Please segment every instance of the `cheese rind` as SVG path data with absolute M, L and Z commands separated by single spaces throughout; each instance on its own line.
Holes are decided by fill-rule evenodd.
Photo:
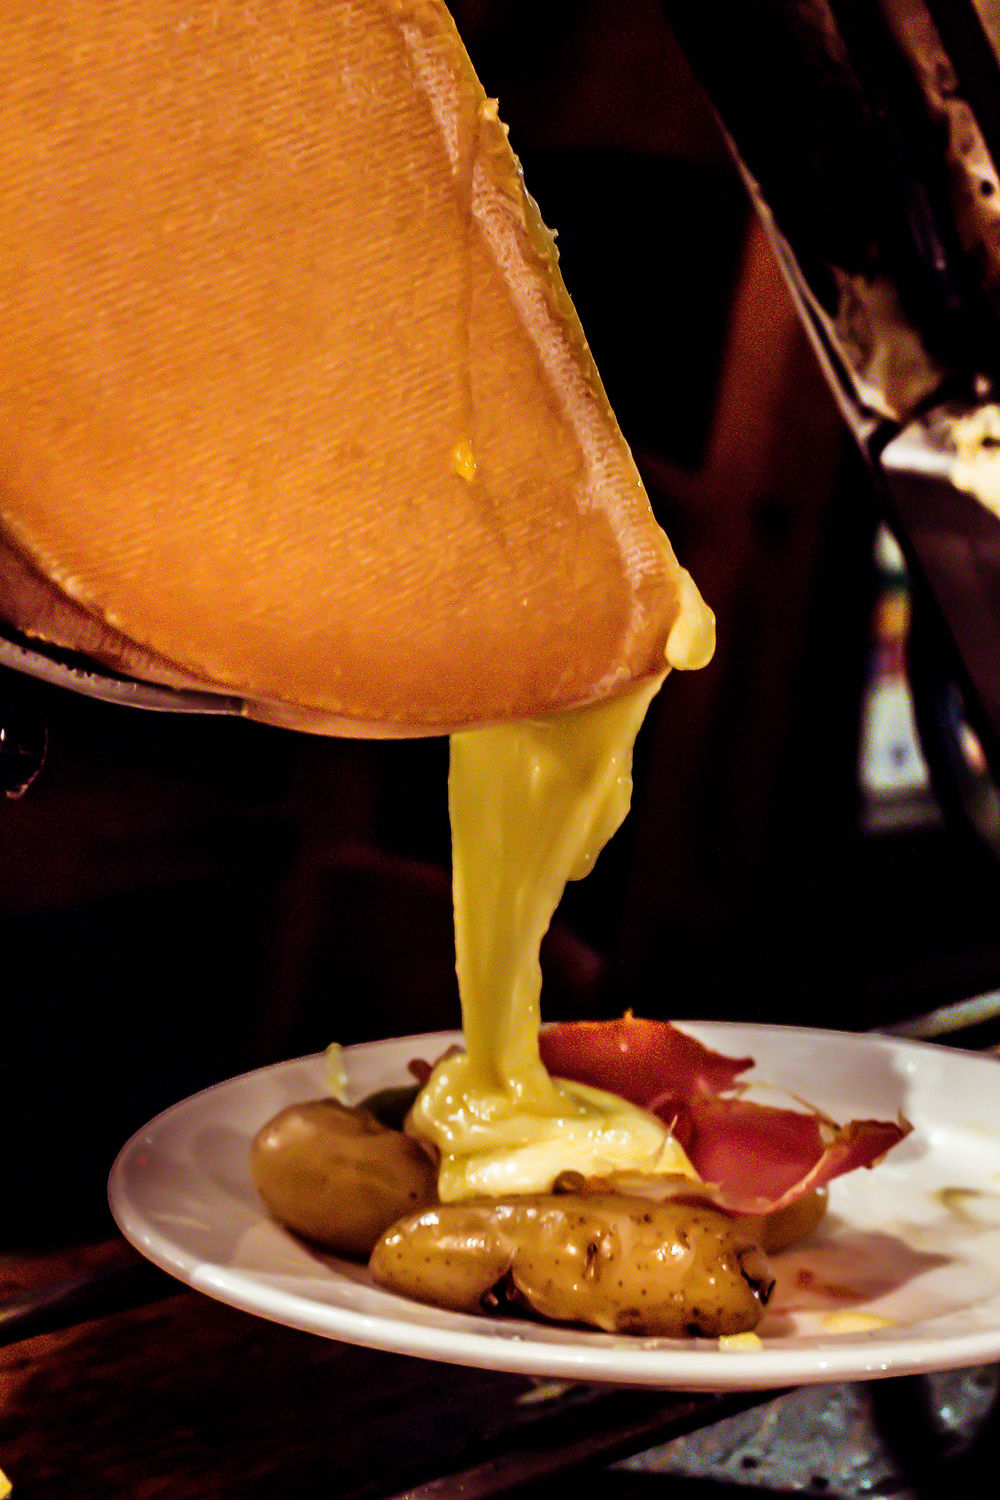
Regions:
M 6 610 L 17 627 L 158 681 L 203 682 L 249 699 L 257 716 L 350 733 L 434 732 L 591 702 L 661 671 L 668 641 L 704 636 L 708 613 L 664 545 L 558 272 L 554 245 L 525 189 L 502 127 L 439 0 L 278 0 L 266 7 L 159 0 L 12 0 L 0 18 L 0 179 L 4 187 L 0 337 L 0 530 L 19 579 Z

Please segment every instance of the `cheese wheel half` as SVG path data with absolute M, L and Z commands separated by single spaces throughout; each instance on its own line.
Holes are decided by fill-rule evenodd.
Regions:
M 355 734 L 429 733 L 592 701 L 673 664 L 693 664 L 710 650 L 711 618 L 659 532 L 559 275 L 553 243 L 524 188 L 504 131 L 439 0 L 216 0 L 6 0 L 0 15 L 0 519 L 6 616 L 20 629 L 158 682 L 204 685 L 245 697 L 256 715 Z

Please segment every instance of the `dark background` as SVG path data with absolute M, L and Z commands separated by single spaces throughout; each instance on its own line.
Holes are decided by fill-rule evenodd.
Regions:
M 926 802 L 875 833 L 858 778 L 859 725 L 871 657 L 876 513 L 869 478 L 847 442 L 706 105 L 652 0 L 454 2 L 453 8 L 488 91 L 496 95 L 546 221 L 558 230 L 563 270 L 660 519 L 719 616 L 720 651 L 706 672 L 670 679 L 639 739 L 634 814 L 588 881 L 570 891 L 546 951 L 546 1014 L 712 1016 L 855 1028 L 872 1027 L 1000 984 L 1000 875 L 995 858 Z M 3 712 L 48 724 L 48 761 L 25 797 L 0 804 L 3 1158 L 0 1241 L 12 1245 L 104 1229 L 104 1180 L 117 1146 L 153 1113 L 194 1090 L 249 1067 L 328 1044 L 458 1023 L 450 927 L 445 743 L 320 741 L 229 719 L 151 714 L 109 707 L 7 676 L 0 683 Z

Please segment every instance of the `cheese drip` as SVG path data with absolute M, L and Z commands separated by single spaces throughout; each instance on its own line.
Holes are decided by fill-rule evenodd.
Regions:
M 443 1202 L 476 1195 L 547 1190 L 562 1169 L 591 1173 L 631 1168 L 696 1175 L 679 1145 L 655 1116 L 603 1091 L 551 1079 L 539 1055 L 541 975 L 538 950 L 568 880 L 584 877 L 629 810 L 633 745 L 649 705 L 667 671 L 637 684 L 619 698 L 548 718 L 504 724 L 452 735 L 449 798 L 452 831 L 456 952 L 466 1051 L 439 1063 L 414 1106 L 408 1128 L 437 1147 L 441 1155 L 438 1190 Z M 698 666 L 711 654 L 713 619 L 685 574 L 677 620 L 666 648 L 669 665 Z

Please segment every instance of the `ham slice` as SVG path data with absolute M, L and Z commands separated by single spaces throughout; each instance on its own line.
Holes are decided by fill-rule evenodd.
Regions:
M 839 1127 L 819 1113 L 761 1105 L 742 1097 L 740 1075 L 753 1065 L 752 1058 L 730 1058 L 710 1050 L 668 1022 L 644 1020 L 627 1015 L 618 1021 L 557 1024 L 544 1029 L 539 1040 L 544 1065 L 556 1076 L 609 1090 L 654 1111 L 672 1126 L 700 1177 L 718 1190 L 719 1201 L 736 1214 L 764 1214 L 783 1208 L 841 1175 L 861 1167 L 872 1167 L 913 1128 L 906 1121 L 855 1120 Z
M 736 1097 L 707 1096 L 693 1100 L 687 1108 L 686 1150 L 696 1170 L 705 1182 L 718 1184 L 725 1206 L 740 1214 L 764 1214 L 786 1207 L 807 1193 L 856 1168 L 873 1166 L 913 1128 L 907 1124 L 866 1119 L 835 1127 L 821 1116 L 763 1105 Z
M 732 1087 L 739 1075 L 753 1065 L 753 1058 L 733 1059 L 713 1051 L 667 1022 L 646 1020 L 627 1014 L 620 1019 L 600 1022 L 578 1022 L 550 1025 L 540 1035 L 541 1058 L 552 1075 L 596 1085 L 642 1106 L 669 1109 L 668 1100 L 676 1099 L 679 1104 L 700 1093 L 718 1094 Z

